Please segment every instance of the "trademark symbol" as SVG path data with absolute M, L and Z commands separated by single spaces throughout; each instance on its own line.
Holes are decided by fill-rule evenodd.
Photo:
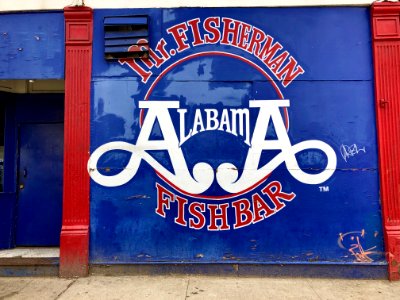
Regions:
M 329 186 L 319 186 L 320 193 L 321 192 L 329 192 Z

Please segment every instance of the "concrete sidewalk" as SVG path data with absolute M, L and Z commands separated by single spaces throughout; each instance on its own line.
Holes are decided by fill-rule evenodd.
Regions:
M 253 278 L 200 276 L 91 276 L 86 278 L 72 279 L 63 279 L 46 277 L 0 278 L 0 299 L 97 299 L 190 299 L 315 299 L 400 299 L 400 282 L 391 282 L 383 280 L 318 279 L 300 278 Z

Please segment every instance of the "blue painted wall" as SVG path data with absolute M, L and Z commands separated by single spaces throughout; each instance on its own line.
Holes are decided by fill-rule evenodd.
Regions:
M 64 18 L 62 12 L 41 12 L 39 13 L 0 14 L 0 79 L 60 79 L 64 78 Z
M 376 133 L 373 94 L 371 46 L 368 8 L 233 8 L 217 9 L 183 8 L 172 9 L 96 10 L 94 16 L 94 38 L 91 115 L 91 152 L 112 141 L 122 141 L 136 146 L 141 129 L 139 101 L 143 100 L 154 82 L 153 88 L 148 94 L 148 101 L 179 101 L 180 107 L 188 110 L 186 117 L 186 135 L 193 124 L 196 109 L 215 109 L 221 114 L 224 109 L 249 108 L 249 100 L 289 99 L 288 118 L 290 122 L 288 133 L 291 145 L 310 140 L 321 140 L 334 151 L 337 162 L 332 176 L 319 184 L 306 184 L 295 178 L 283 162 L 259 185 L 235 197 L 225 190 L 214 180 L 208 189 L 197 195 L 188 195 L 189 186 L 182 187 L 186 192 L 179 191 L 157 174 L 148 160 L 143 159 L 132 179 L 119 186 L 107 186 L 91 181 L 91 219 L 90 262 L 96 263 L 177 262 L 332 263 L 352 263 L 384 264 L 384 254 L 379 197 Z M 254 55 L 231 45 L 211 44 L 192 46 L 193 34 L 187 30 L 189 48 L 179 53 L 175 51 L 178 46 L 166 30 L 177 24 L 199 17 L 202 22 L 211 16 L 229 17 L 257 27 L 283 45 L 278 54 L 288 51 L 305 71 L 285 87 L 282 81 Z M 153 50 L 162 37 L 166 42 L 166 49 L 172 57 L 158 68 L 151 68 L 152 75 L 145 84 L 128 65 L 104 60 L 103 17 L 147 13 L 150 18 L 150 45 Z M 215 170 L 224 162 L 233 163 L 241 176 L 249 148 L 242 137 L 216 130 L 202 132 L 190 138 L 180 146 L 191 175 L 196 162 L 206 162 Z M 156 183 L 188 201 L 185 207 L 185 219 L 189 224 L 190 214 L 187 206 L 196 201 L 207 206 L 215 204 L 228 204 L 228 222 L 231 228 L 225 231 L 210 231 L 205 227 L 199 230 L 180 225 L 174 220 L 178 213 L 178 201 L 170 202 L 164 218 L 157 214 L 157 194 Z M 297 195 L 290 201 L 279 200 L 286 205 L 270 217 L 242 228 L 232 229 L 237 220 L 232 202 L 242 199 L 251 200 L 256 193 L 272 206 L 271 200 L 260 191 L 274 181 L 279 182 L 285 195 Z M 100 174 L 107 176 L 119 174 L 126 166 L 132 154 L 126 151 L 116 150 L 102 155 L 97 164 Z M 322 172 L 327 167 L 328 157 L 321 151 L 311 149 L 298 152 L 295 157 L 302 171 L 314 174 Z M 169 154 L 165 151 L 149 151 L 150 156 L 172 173 L 183 172 L 173 168 Z M 264 166 L 281 151 L 263 151 L 259 167 Z M 156 123 L 152 129 L 150 139 L 155 141 L 164 139 L 162 128 Z M 179 116 L 175 109 L 169 109 L 174 128 L 179 137 Z M 249 109 L 251 115 L 250 128 L 255 129 L 258 109 Z M 278 138 L 271 124 L 266 135 L 267 139 Z M 205 211 L 207 226 L 210 221 L 209 211 Z M 222 200 L 214 200 L 222 195 L 232 196 Z M 141 62 L 137 62 L 143 69 L 150 70 Z M 285 120 L 285 111 L 281 109 L 281 117 Z M 209 52 L 201 56 L 194 56 L 201 52 Z M 223 56 L 214 53 L 223 51 Z

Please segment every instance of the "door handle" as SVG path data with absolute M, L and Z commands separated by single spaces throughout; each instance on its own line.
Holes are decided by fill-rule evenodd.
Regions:
M 28 174 L 27 170 L 28 169 L 24 168 L 23 173 L 23 177 L 26 178 Z

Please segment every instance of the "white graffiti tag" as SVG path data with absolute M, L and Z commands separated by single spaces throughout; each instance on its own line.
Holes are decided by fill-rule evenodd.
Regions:
M 352 157 L 361 152 L 366 153 L 366 151 L 365 147 L 360 148 L 355 144 L 350 145 L 350 146 L 342 144 L 340 148 L 340 150 L 341 154 L 343 158 L 347 163 L 348 158 Z
M 157 173 L 179 189 L 192 194 L 199 194 L 205 192 L 211 185 L 216 177 L 218 184 L 226 191 L 230 193 L 236 193 L 246 190 L 259 182 L 284 162 L 289 173 L 300 182 L 307 184 L 319 184 L 331 177 L 335 170 L 337 161 L 335 152 L 329 145 L 321 141 L 315 140 L 304 141 L 292 146 L 279 110 L 282 107 L 289 107 L 289 100 L 252 100 L 249 104 L 249 108 L 258 108 L 259 110 L 249 148 L 240 179 L 236 166 L 230 163 L 223 163 L 219 165 L 216 171 L 208 164 L 204 162 L 197 163 L 194 167 L 192 176 L 187 165 L 169 110 L 178 109 L 180 105 L 179 101 L 139 101 L 139 108 L 148 109 L 143 125 L 137 140 L 136 145 L 124 142 L 112 142 L 102 145 L 93 152 L 88 163 L 88 170 L 92 179 L 99 184 L 108 187 L 120 186 L 130 181 L 136 174 L 142 160 L 146 161 Z M 130 160 L 124 169 L 118 174 L 109 176 L 101 174 L 97 168 L 98 161 L 103 154 L 115 150 L 124 150 L 132 153 Z M 327 157 L 327 165 L 320 173 L 314 174 L 305 173 L 299 166 L 295 154 L 308 149 L 320 149 Z M 146 151 L 161 150 L 167 151 L 172 165 L 173 173 L 168 170 L 157 161 Z M 268 150 L 280 150 L 281 152 L 259 169 L 259 164 L 262 152 Z M 150 140 L 151 131 L 156 121 L 158 121 L 164 140 Z M 269 122 L 272 122 L 278 139 L 270 140 L 266 139 Z

